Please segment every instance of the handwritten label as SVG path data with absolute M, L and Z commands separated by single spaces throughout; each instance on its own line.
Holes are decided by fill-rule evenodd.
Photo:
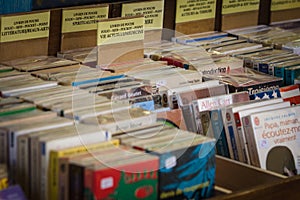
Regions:
M 207 19 L 213 18 L 215 17 L 216 5 L 216 0 L 177 0 L 176 13 L 176 23 L 188 22 L 191 21 Z
M 106 177 L 108 178 L 103 178 L 101 181 L 100 186 L 101 188 L 100 189 L 104 190 L 110 188 L 114 186 L 114 182 L 113 177 Z
M 102 21 L 98 23 L 98 37 L 97 42 L 98 46 L 101 45 L 114 44 L 122 42 L 129 42 L 143 40 L 144 38 L 144 17 L 135 17 L 133 18 L 125 18 L 114 20 L 115 19 L 110 20 Z
M 169 157 L 169 158 L 165 160 L 165 168 L 168 169 L 175 167 L 177 163 L 176 161 L 176 157 L 174 156 L 173 156 Z
M 49 36 L 50 16 L 50 11 L 39 13 L 13 16 L 4 16 L 0 18 L 1 23 L 0 28 L 1 26 L 1 30 L 0 43 L 9 42 L 24 40 L 41 38 L 45 38 Z
M 258 10 L 259 8 L 259 0 L 223 0 L 222 10 L 222 14 L 229 14 L 243 12 Z
M 144 15 L 145 19 L 145 30 L 162 29 L 163 27 L 163 17 L 164 5 L 164 1 L 150 1 L 145 4 L 145 2 L 123 4 L 122 7 L 122 17 L 129 17 L 139 15 Z
M 103 7 L 99 7 L 80 9 L 76 9 L 68 10 L 70 9 L 63 10 L 62 19 L 62 33 L 78 32 L 83 31 L 93 30 L 97 30 L 97 23 L 102 19 L 107 19 L 108 17 L 108 13 L 109 9 L 108 6 L 101 6 Z
M 299 8 L 300 6 L 300 0 L 272 0 L 271 5 L 271 11 L 276 11 L 290 9 Z

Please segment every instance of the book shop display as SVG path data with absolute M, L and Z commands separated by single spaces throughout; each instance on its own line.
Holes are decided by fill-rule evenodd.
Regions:
M 37 0 L 0 0 L 0 200 L 26 200 L 126 200 L 143 199 L 147 200 L 166 199 L 190 200 L 195 199 L 219 200 L 232 199 L 300 199 L 300 2 L 296 0 L 141 0 L 114 1 L 94 0 L 55 0 L 51 1 Z

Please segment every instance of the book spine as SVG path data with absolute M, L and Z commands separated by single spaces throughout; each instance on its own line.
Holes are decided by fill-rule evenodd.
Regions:
M 75 200 L 81 200 L 85 197 L 83 195 L 84 181 L 84 176 L 83 178 L 84 172 L 84 167 L 72 164 L 70 164 L 69 167 L 69 195 L 70 199 Z
M 195 132 L 196 134 L 196 126 L 194 114 L 193 110 L 192 105 L 183 105 L 181 108 L 184 121 L 186 125 L 188 131 Z
M 58 152 L 50 152 L 49 170 L 49 175 L 48 180 L 49 178 L 49 182 L 48 187 L 49 185 L 48 195 L 49 199 L 57 199 L 58 197 L 58 175 L 59 171 L 58 166 Z
M 236 129 L 236 125 L 234 120 L 234 116 L 232 110 L 227 110 L 226 113 L 226 122 L 225 126 L 227 127 L 227 133 L 226 137 L 229 137 L 230 139 L 233 152 L 233 157 L 232 159 L 243 162 L 245 162 L 245 158 L 243 156 L 242 150 L 239 137 Z
M 284 67 L 274 67 L 274 76 L 279 77 L 284 79 L 285 78 L 284 75 L 284 70 L 285 72 Z
M 7 132 L 5 130 L 1 130 L 0 128 L 0 153 L 1 151 L 0 158 L 0 163 L 4 163 L 4 164 L 8 165 L 8 150 L 7 152 L 8 148 L 7 143 L 8 141 L 7 136 Z
M 40 166 L 41 171 L 40 176 L 40 199 L 42 199 L 46 200 L 48 196 L 47 195 L 47 190 L 46 188 L 47 186 L 46 181 L 47 183 L 46 176 L 47 171 L 46 166 L 46 158 L 47 144 L 45 142 L 41 142 L 43 143 L 40 143 L 40 160 L 41 168 Z
M 28 141 L 26 137 L 19 137 L 18 140 L 17 159 L 18 161 L 17 166 L 17 170 L 16 179 L 17 181 L 23 189 L 24 193 L 28 196 L 29 196 L 29 176 L 28 178 L 29 170 L 29 156 L 28 145 Z
M 39 178 L 40 168 L 39 157 L 39 153 L 38 155 L 39 149 L 38 142 L 38 138 L 34 138 L 29 142 L 31 146 L 31 153 L 30 151 L 31 157 L 31 167 L 30 171 L 31 181 L 31 191 L 30 193 L 31 197 L 39 197 Z
M 214 110 L 212 111 L 211 112 L 211 124 L 214 136 L 215 139 L 216 137 L 216 149 L 218 154 L 225 157 L 230 158 L 229 150 L 228 148 L 227 139 L 225 133 L 223 121 L 221 113 L 221 110 Z
M 261 73 L 269 74 L 269 65 L 266 63 L 259 63 L 258 66 L 258 71 L 263 72 Z
M 14 184 L 16 180 L 16 171 L 17 173 L 16 166 L 16 160 L 17 162 L 16 155 L 16 146 L 15 142 L 16 134 L 17 133 L 11 132 L 10 131 L 8 139 L 9 145 L 9 168 L 11 173 L 10 174 L 10 179 Z
M 245 138 L 248 145 L 248 149 L 250 161 L 251 165 L 258 167 L 260 167 L 259 161 L 258 158 L 258 154 L 256 144 L 255 146 L 254 132 L 251 121 L 251 117 L 250 116 L 246 116 L 242 118 L 243 122 L 243 126 Z
M 245 164 L 246 163 L 250 164 L 250 161 L 249 154 L 246 141 L 244 133 L 242 126 L 241 120 L 238 112 L 236 113 L 234 113 L 234 119 L 236 124 L 237 130 L 238 135 L 239 135 L 242 151 L 244 155 L 245 160 Z
M 84 174 L 84 200 L 92 200 L 94 199 L 93 192 L 93 171 L 90 169 L 85 169 Z
M 69 159 L 64 157 L 63 158 L 59 158 L 58 164 L 59 172 L 59 179 L 58 183 L 59 187 L 58 192 L 58 199 L 61 200 L 68 200 L 69 198 L 69 192 L 68 194 L 69 188 L 69 162 L 68 164 Z
M 293 84 L 294 80 L 294 70 L 285 70 L 285 74 L 284 83 L 285 85 L 289 85 Z

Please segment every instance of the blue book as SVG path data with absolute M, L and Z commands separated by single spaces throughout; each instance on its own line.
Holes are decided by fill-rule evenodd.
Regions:
M 11 186 L 6 189 L 0 191 L 0 199 L 3 200 L 25 200 L 27 199 L 23 191 L 19 185 L 13 185 L 15 186 Z
M 216 152 L 217 154 L 225 157 L 230 158 L 229 150 L 226 136 L 225 132 L 224 125 L 222 117 L 222 114 L 220 109 L 218 109 L 210 111 L 210 119 L 212 130 L 214 137 L 216 140 Z
M 292 85 L 294 84 L 294 80 L 300 75 L 300 63 L 299 66 L 291 67 L 286 69 L 285 72 L 285 85 Z
M 178 149 L 174 149 L 169 151 L 166 147 L 164 151 L 151 151 L 149 152 L 160 157 L 159 178 L 159 189 L 158 187 L 159 194 L 158 199 L 178 200 L 187 199 L 194 199 L 196 200 L 211 197 L 214 191 L 216 166 L 215 161 L 215 150 L 214 148 L 215 142 L 211 141 L 207 141 L 196 145 L 186 146 L 179 145 Z

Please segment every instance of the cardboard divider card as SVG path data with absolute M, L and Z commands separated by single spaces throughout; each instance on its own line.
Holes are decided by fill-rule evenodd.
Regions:
M 141 2 L 123 3 L 122 6 L 122 10 L 121 17 L 130 17 L 138 15 L 144 15 L 145 21 L 144 19 L 145 33 L 145 42 L 148 42 L 161 40 L 162 28 L 163 28 L 164 6 L 164 0 L 156 0 L 152 1 L 145 1 Z
M 50 14 L 49 10 L 44 12 L 35 12 L 27 14 L 21 14 L 2 16 L 0 19 L 0 56 L 1 54 L 0 61 L 8 60 L 30 56 L 47 55 L 48 53 L 48 42 L 50 22 Z M 32 48 L 33 45 L 36 48 Z
M 105 65 L 114 63 L 119 62 L 142 59 L 144 56 L 143 46 L 144 34 L 144 16 L 134 16 L 136 17 L 117 18 L 100 21 L 98 24 L 98 31 L 97 42 L 98 50 L 97 65 Z
M 288 20 L 295 19 L 299 18 L 299 14 L 300 2 L 299 0 L 271 0 L 271 6 L 270 10 L 271 10 L 270 16 L 271 14 L 270 21 L 273 22 Z
M 201 32 L 211 31 L 214 30 L 216 7 L 216 0 L 205 0 L 207 1 L 199 0 L 177 0 L 176 6 L 175 29 L 178 32 L 185 34 L 191 34 Z
M 88 6 L 77 8 L 63 9 L 62 14 L 62 30 L 61 47 L 61 51 L 71 50 L 74 49 L 92 47 L 96 47 L 97 43 L 97 24 L 100 20 L 108 18 L 109 6 L 107 5 L 97 5 L 92 7 Z
M 256 25 L 258 22 L 259 8 L 260 0 L 223 0 L 222 9 L 222 20 L 221 24 L 222 24 L 221 28 L 222 30 L 226 30 L 241 27 Z

